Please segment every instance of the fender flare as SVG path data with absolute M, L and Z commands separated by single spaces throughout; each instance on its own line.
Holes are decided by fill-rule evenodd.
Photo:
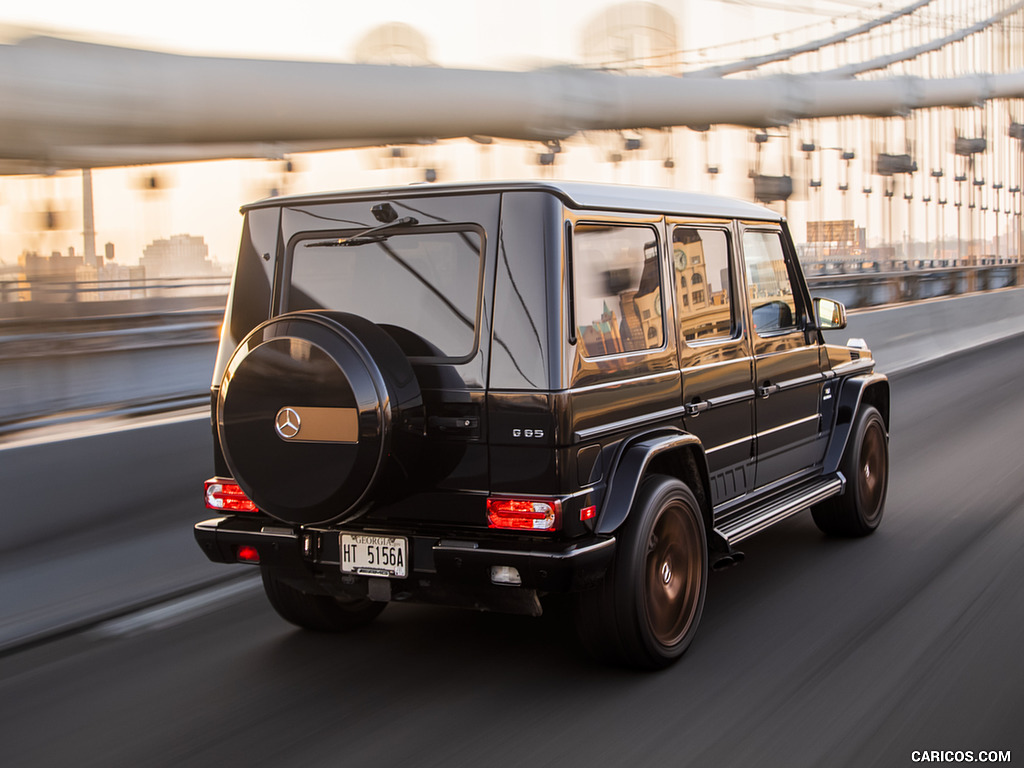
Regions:
M 877 407 L 882 414 L 887 434 L 889 427 L 890 384 L 887 377 L 879 372 L 851 377 L 842 381 L 836 404 L 836 415 L 829 444 L 826 451 L 823 470 L 827 474 L 837 471 L 861 406 L 865 400 Z
M 693 434 L 677 430 L 639 436 L 622 448 L 609 480 L 608 489 L 598 517 L 597 533 L 612 534 L 625 522 L 647 469 L 656 458 L 680 449 L 693 448 L 696 456 L 696 467 L 702 487 L 692 489 L 701 503 L 706 530 L 710 533 L 712 529 L 712 513 L 708 496 L 709 478 L 703 447 L 699 439 Z

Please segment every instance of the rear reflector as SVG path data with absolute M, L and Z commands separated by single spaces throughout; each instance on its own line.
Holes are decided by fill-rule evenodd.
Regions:
M 220 478 L 211 478 L 205 482 L 205 499 L 206 507 L 217 511 L 238 512 L 258 512 L 257 507 L 246 495 L 239 486 L 230 479 Z
M 558 530 L 560 522 L 560 502 L 555 499 L 531 499 L 489 498 L 486 503 L 489 528 L 513 530 L 548 531 Z
M 251 563 L 255 564 L 260 562 L 260 557 L 256 548 L 249 545 L 242 545 L 237 548 L 237 558 L 240 562 Z
M 589 506 L 581 509 L 580 517 L 581 521 L 587 521 L 596 518 L 597 514 L 596 510 L 596 506 Z

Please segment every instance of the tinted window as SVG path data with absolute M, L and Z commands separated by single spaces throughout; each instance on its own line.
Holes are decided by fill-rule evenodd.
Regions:
M 270 316 L 274 275 L 274 257 L 277 245 L 278 211 L 270 209 L 249 211 L 244 219 L 240 248 L 227 305 L 227 311 L 221 334 L 213 381 L 214 385 L 219 385 L 230 356 L 246 334 Z
M 577 226 L 574 235 L 573 258 L 575 314 L 578 336 L 588 356 L 594 357 L 662 347 L 664 339 L 662 312 L 661 285 L 656 232 L 650 227 L 582 224 Z
M 677 309 L 681 336 L 688 342 L 732 337 L 735 327 L 732 310 L 729 247 L 728 235 L 724 230 L 675 227 L 672 236 L 673 260 Z
M 795 327 L 797 320 L 796 307 L 780 234 L 775 232 L 746 231 L 743 236 L 744 258 L 747 275 L 747 282 L 750 295 L 754 329 L 760 336 Z
M 385 327 L 410 356 L 459 359 L 475 352 L 482 239 L 478 230 L 471 228 L 442 231 L 418 228 L 410 232 L 392 234 L 384 240 L 351 246 L 331 246 L 329 233 L 315 233 L 292 244 L 290 280 L 285 310 L 329 309 L 357 314 Z

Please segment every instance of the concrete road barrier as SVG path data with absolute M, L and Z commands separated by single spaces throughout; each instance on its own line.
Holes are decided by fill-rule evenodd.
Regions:
M 850 338 L 863 338 L 878 362 L 878 370 L 889 373 L 904 371 L 961 351 L 1024 333 L 1024 289 L 1015 288 L 991 292 L 905 304 L 850 314 L 847 329 L 826 333 L 828 342 L 844 344 Z

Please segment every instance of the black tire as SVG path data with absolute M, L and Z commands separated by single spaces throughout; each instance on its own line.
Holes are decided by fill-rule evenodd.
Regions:
M 597 659 L 643 669 L 662 669 L 680 657 L 690 645 L 698 627 L 705 599 L 708 573 L 708 553 L 705 529 L 698 502 L 688 487 L 675 478 L 657 475 L 643 481 L 618 541 L 615 560 L 600 586 L 578 594 L 576 602 L 576 629 L 585 650 Z
M 282 581 L 268 569 L 261 569 L 264 590 L 272 607 L 285 620 L 307 630 L 326 632 L 341 632 L 363 626 L 374 620 L 386 607 L 387 603 L 358 598 L 347 600 L 330 596 L 304 593 Z
M 866 404 L 860 410 L 840 465 L 840 470 L 846 479 L 847 485 L 844 493 L 820 503 L 812 508 L 812 516 L 819 529 L 827 535 L 841 537 L 863 537 L 873 532 L 881 522 L 887 493 L 888 473 L 888 438 L 884 422 L 878 409 Z

